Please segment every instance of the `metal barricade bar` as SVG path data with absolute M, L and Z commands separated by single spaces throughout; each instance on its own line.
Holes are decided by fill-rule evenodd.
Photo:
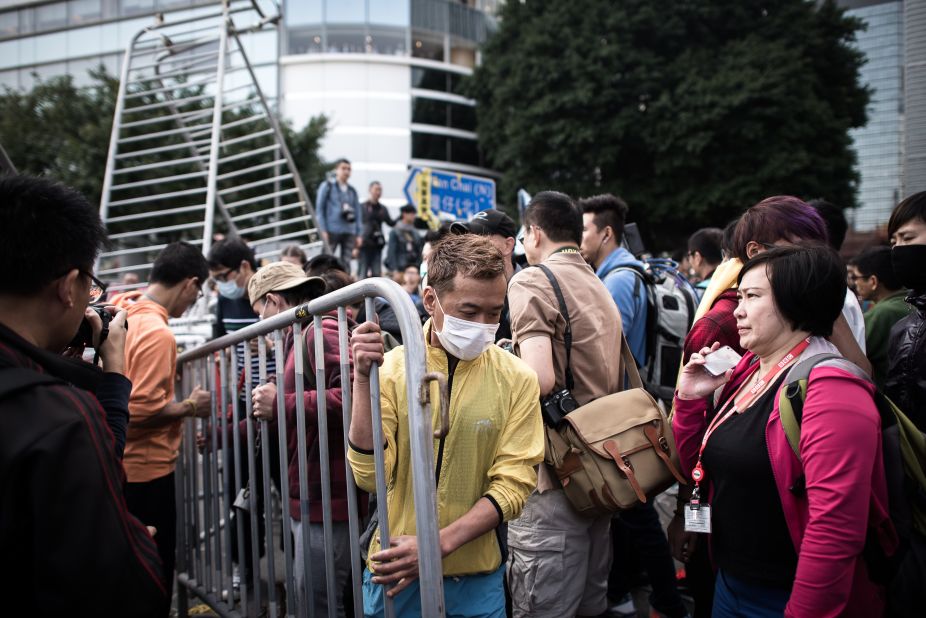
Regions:
M 178 506 L 178 608 L 185 616 L 190 593 L 224 616 L 315 616 L 316 593 L 327 598 L 328 617 L 337 616 L 339 585 L 335 545 L 348 527 L 350 575 L 348 589 L 353 593 L 355 618 L 363 615 L 360 504 L 350 466 L 345 457 L 347 521 L 334 520 L 330 448 L 347 449 L 352 399 L 347 306 L 364 301 L 368 316 L 373 315 L 373 298 L 382 297 L 394 308 L 404 342 L 410 449 L 412 475 L 419 554 L 419 573 L 422 616 L 444 616 L 443 585 L 433 459 L 433 430 L 428 406 L 422 403 L 420 392 L 425 379 L 425 344 L 417 312 L 407 293 L 392 280 L 366 279 L 202 345 L 178 356 L 178 367 L 183 369 L 182 394 L 198 383 L 211 387 L 211 418 L 187 421 L 177 468 Z M 381 547 L 389 547 L 387 487 L 378 367 L 374 363 L 370 376 L 370 388 L 379 535 Z M 270 382 L 266 354 L 273 354 L 277 369 L 275 421 L 253 418 L 252 386 Z M 293 546 L 290 516 L 289 465 L 298 464 L 300 547 Z M 337 401 L 337 395 L 328 392 L 328 377 L 341 383 L 341 414 L 331 417 L 330 401 Z M 272 492 L 271 459 L 280 463 L 279 509 Z M 326 341 L 325 328 L 336 310 L 337 343 Z M 234 505 L 244 486 L 250 489 L 245 500 L 249 522 Z M 290 368 L 287 376 L 283 331 L 291 327 Z M 234 586 L 233 546 L 236 540 L 240 588 Z M 259 519 L 263 515 L 265 558 L 261 558 Z M 385 616 L 396 616 L 392 598 L 385 597 Z M 325 353 L 338 352 L 339 363 L 326 367 Z M 315 408 L 306 410 L 309 391 L 314 391 Z M 323 549 L 324 565 L 310 560 Z M 310 519 L 320 506 L 321 526 Z M 195 428 L 200 429 L 202 445 L 197 449 Z M 316 484 L 310 496 L 309 469 Z M 244 572 L 250 550 L 250 578 Z M 248 483 L 242 482 L 246 464 Z M 272 335 L 272 347 L 264 338 Z M 325 543 L 319 548 L 319 532 Z

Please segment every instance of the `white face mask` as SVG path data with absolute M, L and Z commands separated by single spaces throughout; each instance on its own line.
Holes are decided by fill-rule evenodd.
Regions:
M 494 344 L 495 336 L 500 324 L 486 324 L 464 320 L 447 314 L 443 309 L 438 298 L 437 303 L 444 316 L 444 327 L 442 331 L 434 330 L 441 344 L 447 352 L 460 359 L 466 361 L 474 360 Z

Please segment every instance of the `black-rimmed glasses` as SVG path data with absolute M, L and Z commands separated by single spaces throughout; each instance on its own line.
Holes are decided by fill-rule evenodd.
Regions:
M 88 304 L 93 304 L 98 302 L 105 294 L 108 286 L 88 271 L 80 270 L 79 272 L 88 276 L 91 280 L 88 299 Z

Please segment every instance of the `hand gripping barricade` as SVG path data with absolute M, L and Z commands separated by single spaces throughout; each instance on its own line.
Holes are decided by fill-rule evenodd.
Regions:
M 177 557 L 178 611 L 186 617 L 191 593 L 222 616 L 313 616 L 312 590 L 327 590 L 329 617 L 336 616 L 331 484 L 325 380 L 325 342 L 322 335 L 322 315 L 336 309 L 342 391 L 343 442 L 346 446 L 351 404 L 347 306 L 364 300 L 368 316 L 373 313 L 373 297 L 384 297 L 394 309 L 403 335 L 408 394 L 412 468 L 419 553 L 419 570 L 422 616 L 444 616 L 444 607 L 435 482 L 431 406 L 425 384 L 440 377 L 425 373 L 425 344 L 418 314 L 406 292 L 393 282 L 380 278 L 363 280 L 182 354 L 178 360 L 185 389 L 197 383 L 208 384 L 213 395 L 210 419 L 187 419 L 177 467 L 178 537 Z M 308 523 L 310 503 L 307 470 L 310 454 L 306 441 L 306 413 L 303 396 L 307 381 L 302 331 L 308 319 L 314 320 L 316 372 L 314 383 L 318 390 L 318 460 L 321 472 L 325 564 L 309 564 L 308 530 L 302 535 L 305 561 L 303 582 L 295 582 L 294 555 L 289 514 L 289 488 L 284 476 L 288 465 L 285 413 L 278 414 L 275 430 L 270 421 L 253 419 L 250 387 L 239 393 L 240 384 L 250 385 L 252 343 L 256 341 L 261 385 L 268 380 L 265 358 L 268 336 L 272 336 L 277 368 L 285 367 L 283 329 L 292 326 L 294 346 L 300 521 Z M 389 532 L 378 369 L 374 364 L 370 377 L 378 522 L 382 546 L 389 546 Z M 360 541 L 361 532 L 352 471 L 346 471 L 354 616 L 362 616 Z M 249 534 L 252 578 L 241 578 L 239 599 L 233 591 L 232 535 L 242 549 Z M 262 472 L 265 557 L 261 559 L 257 519 L 258 505 L 256 485 L 241 481 L 244 456 L 250 480 Z M 282 516 L 271 498 L 270 457 L 278 457 L 285 480 L 280 485 Z M 245 342 L 244 381 L 240 380 L 233 346 Z M 252 514 L 248 531 L 241 516 L 229 517 L 236 503 Z M 277 410 L 284 410 L 283 379 L 277 391 Z M 272 528 L 282 521 L 282 553 Z M 395 616 L 392 601 L 386 596 L 385 616 Z M 199 430 L 208 446 L 200 450 L 195 439 Z M 246 444 L 239 436 L 239 421 L 246 423 Z M 306 595 L 296 594 L 301 585 Z M 258 472 L 257 457 L 263 462 Z M 221 452 L 235 455 L 223 458 Z

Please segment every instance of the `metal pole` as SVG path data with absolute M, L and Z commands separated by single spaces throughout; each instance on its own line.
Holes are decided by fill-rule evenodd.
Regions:
M 260 429 L 263 445 L 261 450 L 264 508 L 265 532 L 264 536 L 268 578 L 268 597 L 270 618 L 277 618 L 278 612 L 276 593 L 275 566 L 274 562 L 275 546 L 273 539 L 273 508 L 271 496 L 271 452 L 272 438 L 269 423 L 265 418 L 260 420 Z M 266 338 L 261 336 L 258 340 L 259 384 L 262 385 L 266 383 L 267 370 L 266 363 Z
M 381 549 L 387 549 L 391 546 L 388 513 L 388 497 L 384 455 L 384 437 L 382 425 L 379 373 L 379 367 L 375 363 L 371 366 L 370 375 L 370 383 L 372 434 L 374 450 L 374 458 L 379 537 Z M 394 604 L 392 598 L 384 594 L 384 612 L 385 618 L 394 618 L 395 614 Z M 373 298 L 367 297 L 365 301 L 365 314 L 369 320 L 375 315 Z M 423 612 L 423 616 L 431 615 Z M 422 552 L 419 546 L 419 554 Z M 390 585 L 387 590 L 394 586 Z
M 293 326 L 295 373 L 295 392 L 297 431 L 297 451 L 299 470 L 299 490 L 300 522 L 302 527 L 303 571 L 303 585 L 304 595 L 298 595 L 300 603 L 305 605 L 301 609 L 300 616 L 307 615 L 314 618 L 313 589 L 312 564 L 309 558 L 311 554 L 309 526 L 309 512 L 307 466 L 306 427 L 304 397 L 305 392 L 304 383 L 304 342 L 301 323 L 295 322 Z
M 207 255 L 211 247 L 216 204 L 219 149 L 221 138 L 223 100 L 224 96 L 224 81 L 227 58 L 228 29 L 229 25 L 227 21 L 223 26 L 219 41 L 219 47 L 215 96 L 213 110 L 213 125 L 211 134 L 207 186 L 206 206 L 203 239 L 203 254 Z M 223 8 L 227 11 L 227 3 Z
M 352 469 L 345 457 L 347 492 L 349 532 L 350 540 L 351 574 L 354 603 L 354 618 L 363 618 L 361 575 L 363 567 L 361 563 L 359 541 L 360 534 L 359 525 L 359 511 L 357 501 L 357 492 Z M 341 375 L 343 440 L 346 449 L 349 439 L 349 428 L 350 424 L 352 395 L 351 388 L 351 359 L 348 347 L 348 329 L 346 308 L 341 305 L 338 310 L 339 346 L 340 369 Z
M 337 594 L 335 576 L 333 526 L 331 507 L 331 484 L 327 412 L 325 365 L 324 358 L 323 320 L 321 315 L 314 315 L 315 371 L 317 411 L 317 422 L 321 479 L 323 524 L 327 604 L 329 618 L 337 618 Z
M 295 607 L 296 590 L 294 581 L 292 536 L 292 530 L 290 510 L 289 475 L 288 428 L 289 419 L 285 403 L 285 381 L 287 377 L 285 373 L 286 359 L 282 331 L 274 331 L 275 365 L 277 369 L 277 420 L 279 443 L 279 455 L 281 475 L 281 492 L 285 574 L 286 608 L 287 616 L 292 615 Z

